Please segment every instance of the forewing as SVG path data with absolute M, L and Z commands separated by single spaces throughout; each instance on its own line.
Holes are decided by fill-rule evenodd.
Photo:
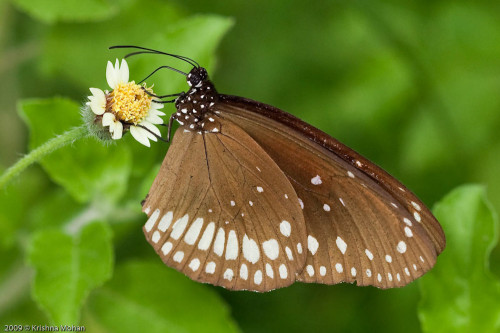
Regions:
M 358 154 L 321 131 L 278 109 L 246 99 L 223 95 L 218 106 L 221 117 L 236 124 L 256 140 L 287 176 L 295 189 L 302 207 L 306 224 L 308 243 L 308 254 L 305 267 L 298 277 L 300 281 L 332 284 L 342 282 L 355 282 L 359 285 L 371 285 L 382 288 L 404 286 L 430 269 L 435 263 L 438 254 L 443 250 L 445 243 L 444 233 L 436 219 L 418 198 L 390 175 Z
M 267 154 L 254 140 L 243 131 L 230 123 L 220 122 L 219 132 L 201 133 L 180 128 L 177 131 L 159 172 L 143 205 L 143 209 L 150 216 L 144 227 L 146 238 L 166 264 L 182 272 L 194 280 L 221 286 L 229 289 L 266 291 L 286 286 L 294 282 L 297 274 L 302 270 L 305 262 L 306 231 L 303 216 L 295 191 L 285 175 Z

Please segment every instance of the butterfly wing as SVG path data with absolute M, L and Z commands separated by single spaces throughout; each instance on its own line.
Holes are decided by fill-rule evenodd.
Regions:
M 298 276 L 299 281 L 332 284 L 342 282 L 355 282 L 359 285 L 371 285 L 382 288 L 403 286 L 417 278 L 434 266 L 438 254 L 445 248 L 445 237 L 440 225 L 431 213 L 419 199 L 394 178 L 366 159 L 321 131 L 278 109 L 261 103 L 233 96 L 221 95 L 217 107 L 222 118 L 232 122 L 249 134 L 267 153 L 286 175 L 293 186 L 302 206 L 307 232 L 308 253 L 304 269 Z
M 307 240 L 304 220 L 295 191 L 285 175 L 267 154 L 250 136 L 233 124 L 222 120 L 216 123 L 217 132 L 202 132 L 190 131 L 181 127 L 177 131 L 159 172 L 143 205 L 143 210 L 150 216 L 143 229 L 147 239 L 165 263 L 195 280 L 237 290 L 245 289 L 259 291 L 266 291 L 286 286 L 294 282 L 297 274 L 302 270 L 306 259 L 305 246 Z

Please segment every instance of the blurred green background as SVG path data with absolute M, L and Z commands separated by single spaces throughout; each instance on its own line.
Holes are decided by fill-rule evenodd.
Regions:
M 494 208 L 500 212 L 500 1 L 266 1 L 210 2 L 198 0 L 79 0 L 0 0 L 0 170 L 7 168 L 31 148 L 79 123 L 78 108 L 89 93 L 88 86 L 106 89 L 105 62 L 123 56 L 126 52 L 106 49 L 113 44 L 134 44 L 192 57 L 208 68 L 219 92 L 251 98 L 284 109 L 328 133 L 383 167 L 416 193 L 430 207 L 456 186 L 470 182 L 483 183 Z M 148 150 L 129 138 L 109 148 L 76 144 L 62 151 L 60 156 L 31 168 L 2 193 L 0 203 L 0 320 L 1 324 L 58 322 L 77 318 L 94 331 L 116 331 L 120 321 L 137 330 L 142 327 L 131 319 L 136 312 L 126 305 L 115 313 L 107 313 L 120 289 L 127 288 L 127 295 L 149 293 L 154 300 L 147 304 L 162 306 L 154 291 L 139 290 L 133 283 L 149 285 L 136 271 L 151 272 L 180 283 L 189 295 L 207 295 L 196 304 L 178 305 L 176 316 L 201 322 L 201 326 L 169 326 L 169 321 L 142 313 L 144 323 L 163 322 L 150 331 L 221 331 L 219 325 L 247 332 L 304 331 L 363 332 L 421 332 L 417 311 L 420 294 L 417 282 L 399 290 L 381 290 L 344 285 L 330 286 L 297 284 L 268 294 L 230 291 L 189 282 L 179 274 L 162 267 L 142 235 L 140 204 L 168 147 L 161 143 Z M 52 290 L 42 286 L 43 271 L 33 253 L 42 241 L 64 236 L 45 233 L 56 230 L 65 231 L 82 220 L 100 220 L 106 231 L 102 241 L 106 267 L 100 277 L 87 285 L 76 299 L 74 313 L 57 321 L 45 313 L 63 311 L 45 304 Z M 130 59 L 131 76 L 138 81 L 164 63 L 188 71 L 185 64 L 166 58 L 148 55 Z M 182 77 L 165 70 L 147 82 L 155 84 L 155 92 L 168 94 L 188 89 Z M 500 249 L 494 248 L 489 268 L 497 277 L 500 273 Z M 212 307 L 217 311 L 217 324 L 208 324 Z M 85 237 L 65 239 L 71 247 Z M 79 159 L 82 170 L 72 168 L 73 159 Z M 84 179 L 85 184 L 75 184 L 77 178 Z M 190 305 L 199 311 L 190 315 Z M 93 291 L 113 276 L 109 283 Z M 168 105 L 167 115 L 175 109 Z

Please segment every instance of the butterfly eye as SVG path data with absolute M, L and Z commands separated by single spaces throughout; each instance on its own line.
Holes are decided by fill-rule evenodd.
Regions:
M 207 71 L 203 68 L 201 67 L 196 67 L 191 70 L 191 71 L 187 76 L 187 83 L 190 85 L 188 86 L 197 87 L 201 86 L 202 82 L 206 80 L 208 77 Z

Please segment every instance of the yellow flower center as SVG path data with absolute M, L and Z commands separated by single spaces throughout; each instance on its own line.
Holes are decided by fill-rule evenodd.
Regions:
M 109 100 L 111 110 L 117 117 L 120 120 L 125 122 L 137 124 L 146 117 L 151 106 L 152 96 L 148 95 L 141 86 L 132 81 L 132 82 L 118 84 L 115 88 L 109 95 Z M 146 88 L 151 94 L 152 92 L 151 88 Z

